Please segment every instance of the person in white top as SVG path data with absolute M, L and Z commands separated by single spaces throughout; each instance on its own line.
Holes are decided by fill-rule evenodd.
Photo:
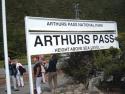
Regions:
M 17 74 L 17 77 L 16 75 L 17 79 L 17 83 L 18 87 L 24 87 L 23 72 L 24 74 L 23 70 L 24 68 L 22 64 L 17 60 L 16 61 Z

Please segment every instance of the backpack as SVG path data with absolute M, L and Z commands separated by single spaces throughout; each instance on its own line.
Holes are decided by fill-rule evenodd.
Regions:
M 25 74 L 26 70 L 24 67 L 20 66 L 19 67 L 19 71 L 22 76 L 24 72 Z

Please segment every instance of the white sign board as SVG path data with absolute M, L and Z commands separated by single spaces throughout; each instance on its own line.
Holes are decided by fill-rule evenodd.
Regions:
M 29 54 L 34 55 L 40 54 L 59 53 L 69 52 L 86 51 L 93 50 L 108 49 L 111 47 L 118 48 L 118 42 L 116 41 L 117 33 L 117 26 L 115 22 L 111 22 L 107 21 L 108 22 L 100 21 L 93 21 L 75 20 L 56 19 L 43 18 L 27 17 L 26 16 L 27 30 L 28 38 L 27 39 L 29 47 Z
M 31 94 L 33 94 L 33 87 L 32 74 L 31 55 L 46 54 L 57 53 L 74 52 L 83 51 L 98 50 L 105 49 L 109 49 L 110 47 L 119 48 L 119 47 L 118 43 L 116 39 L 117 35 L 117 26 L 116 22 L 110 21 L 97 21 L 83 20 L 59 19 L 51 18 L 33 17 L 25 17 L 25 26 L 26 32 L 27 50 L 29 66 L 29 70 L 30 88 Z

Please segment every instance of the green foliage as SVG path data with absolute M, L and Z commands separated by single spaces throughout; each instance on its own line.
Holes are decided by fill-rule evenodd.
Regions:
M 119 33 L 118 40 L 120 45 L 119 45 L 122 51 L 125 51 L 125 33 L 123 32 L 121 33 Z
M 106 52 L 100 50 L 98 51 L 94 51 L 94 62 L 97 62 L 95 63 L 94 63 L 97 68 L 97 69 L 102 70 L 105 64 L 108 63 L 107 60 L 110 61 L 111 61 L 111 56 L 108 51 L 104 51 Z
M 71 76 L 77 81 L 85 83 L 87 80 L 88 79 L 96 75 L 98 71 L 100 71 L 104 72 L 104 75 L 105 79 L 109 79 L 107 78 L 111 76 L 111 75 L 113 76 L 113 80 L 116 82 L 120 81 L 120 80 L 125 74 L 125 64 L 122 58 L 121 59 L 122 53 L 120 49 L 113 48 L 112 48 L 105 50 L 101 50 L 85 52 L 72 53 L 70 54 L 70 58 L 64 63 L 63 68 L 64 72 L 69 75 Z
M 122 80 L 121 79 L 123 76 L 124 78 L 125 72 L 125 63 L 122 57 L 123 57 L 123 51 L 122 51 L 119 49 L 112 48 L 108 50 L 97 51 L 97 52 L 95 53 L 99 55 L 94 56 L 94 62 L 96 67 L 101 70 L 104 71 L 105 76 L 105 80 L 106 79 L 112 75 L 113 76 L 113 80 L 116 84 L 117 83 Z
M 75 79 L 73 80 L 77 80 L 77 81 L 85 83 L 87 78 L 90 76 L 90 72 L 92 71 L 92 67 L 93 67 L 91 59 L 92 55 L 92 53 L 90 52 L 83 52 L 85 53 L 81 52 L 77 52 L 79 53 L 72 53 L 70 54 L 70 58 L 69 59 L 64 62 L 66 63 L 63 63 L 63 69 L 66 74 L 71 76 Z
M 4 68 L 4 61 L 0 60 L 0 68 Z
M 94 62 L 96 63 L 94 63 L 97 68 L 101 70 L 106 66 L 104 65 L 108 65 L 118 59 L 121 53 L 120 48 L 119 50 L 117 49 L 111 48 L 108 50 L 102 50 L 94 51 L 93 50 L 94 54 L 93 58 L 94 56 Z

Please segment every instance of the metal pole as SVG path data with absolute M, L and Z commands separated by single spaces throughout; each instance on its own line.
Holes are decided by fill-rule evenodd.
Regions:
M 5 63 L 6 77 L 6 82 L 7 90 L 7 94 L 11 94 L 11 89 L 10 82 L 9 69 L 8 56 L 8 52 L 7 39 L 7 34 L 6 21 L 6 15 L 5 4 L 5 0 L 2 0 L 2 16 L 3 30 L 3 35 L 4 49 L 4 57 Z
M 74 6 L 75 15 L 75 19 L 79 19 L 79 11 L 80 13 L 79 7 L 79 3 L 75 3 Z

